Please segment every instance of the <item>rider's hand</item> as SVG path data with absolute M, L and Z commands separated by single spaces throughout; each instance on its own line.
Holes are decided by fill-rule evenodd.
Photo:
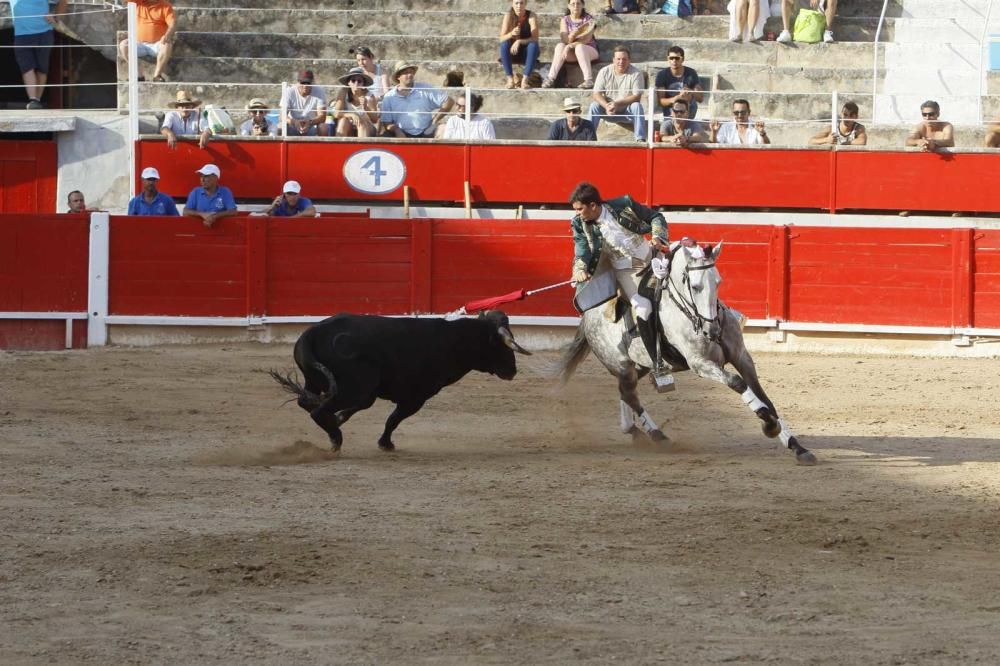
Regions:
M 571 278 L 574 282 L 579 283 L 585 282 L 591 278 L 590 274 L 586 271 L 582 269 L 574 269 L 573 273 Z

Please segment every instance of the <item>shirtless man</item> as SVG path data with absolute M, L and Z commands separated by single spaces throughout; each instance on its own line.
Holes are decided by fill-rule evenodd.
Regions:
M 906 147 L 918 147 L 927 152 L 932 152 L 944 147 L 954 147 L 953 127 L 951 123 L 939 120 L 940 108 L 936 101 L 928 100 L 921 105 L 921 113 L 924 120 L 916 126 L 906 140 Z
M 1000 115 L 995 120 L 987 125 L 987 131 L 984 145 L 988 148 L 1000 148 Z
M 843 107 L 838 125 L 838 129 L 835 133 L 833 128 L 829 127 L 812 137 L 809 142 L 810 145 L 867 145 L 867 136 L 865 127 L 857 121 L 859 110 L 857 104 L 852 101 L 847 101 Z

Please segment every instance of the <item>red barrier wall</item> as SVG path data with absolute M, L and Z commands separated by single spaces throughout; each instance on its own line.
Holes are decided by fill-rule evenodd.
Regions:
M 42 313 L 47 312 L 79 313 L 87 311 L 89 231 L 89 217 L 78 215 L 50 215 L 0 215 L 0 312 Z M 65 347 L 65 322 L 61 320 L 20 320 L 0 319 L 0 349 L 60 349 Z M 75 321 L 73 325 L 73 346 L 85 345 L 86 321 Z
M 478 203 L 563 204 L 576 182 L 591 179 L 607 197 L 627 193 L 650 205 L 789 208 L 823 210 L 883 210 L 1000 212 L 1000 198 L 991 195 L 1000 174 L 1000 159 L 989 153 L 927 154 L 910 150 L 897 152 L 817 149 L 681 149 L 661 147 L 651 150 L 643 146 L 478 145 L 320 141 L 215 140 L 203 152 L 193 142 L 179 142 L 177 151 L 170 151 L 162 140 L 142 140 L 135 146 L 139 167 L 156 166 L 162 175 L 161 189 L 182 200 L 198 182 L 194 171 L 207 161 L 217 163 L 223 171 L 222 182 L 242 198 L 266 199 L 275 196 L 286 179 L 302 182 L 306 196 L 323 200 L 401 201 L 404 185 L 410 188 L 411 202 L 464 201 L 464 184 L 469 181 L 472 200 Z M 397 155 L 406 167 L 405 178 L 397 189 L 383 194 L 365 194 L 350 187 L 342 174 L 345 159 L 361 149 L 381 149 Z
M 57 150 L 55 141 L 0 141 L 0 213 L 56 213 L 57 163 Z

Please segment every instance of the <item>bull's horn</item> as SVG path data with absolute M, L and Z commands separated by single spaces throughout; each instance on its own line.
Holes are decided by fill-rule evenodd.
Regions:
M 505 344 L 511 349 L 519 353 L 526 355 L 530 355 L 533 354 L 517 343 L 509 329 L 505 327 L 499 327 L 498 330 Z

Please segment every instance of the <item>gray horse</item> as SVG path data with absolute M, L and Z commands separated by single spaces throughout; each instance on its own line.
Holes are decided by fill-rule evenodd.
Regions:
M 665 360 L 677 371 L 690 369 L 700 376 L 722 383 L 740 394 L 746 406 L 763 421 L 762 429 L 767 438 L 779 437 L 784 446 L 793 451 L 799 464 L 810 465 L 817 463 L 815 456 L 801 445 L 782 419 L 760 385 L 753 360 L 744 345 L 741 316 L 718 301 L 718 288 L 722 279 L 715 264 L 722 250 L 722 242 L 714 248 L 694 249 L 679 245 L 673 250 L 668 277 L 664 280 L 659 315 L 666 337 L 679 353 L 680 357 L 665 354 Z M 639 337 L 629 341 L 623 321 L 613 322 L 603 313 L 604 307 L 595 307 L 584 313 L 574 339 L 556 369 L 563 382 L 568 381 L 590 349 L 600 361 L 619 380 L 621 427 L 624 433 L 636 433 L 641 428 L 653 441 L 669 441 L 640 403 L 637 390 L 637 383 L 654 365 Z M 729 363 L 737 372 L 727 371 L 724 366 Z

